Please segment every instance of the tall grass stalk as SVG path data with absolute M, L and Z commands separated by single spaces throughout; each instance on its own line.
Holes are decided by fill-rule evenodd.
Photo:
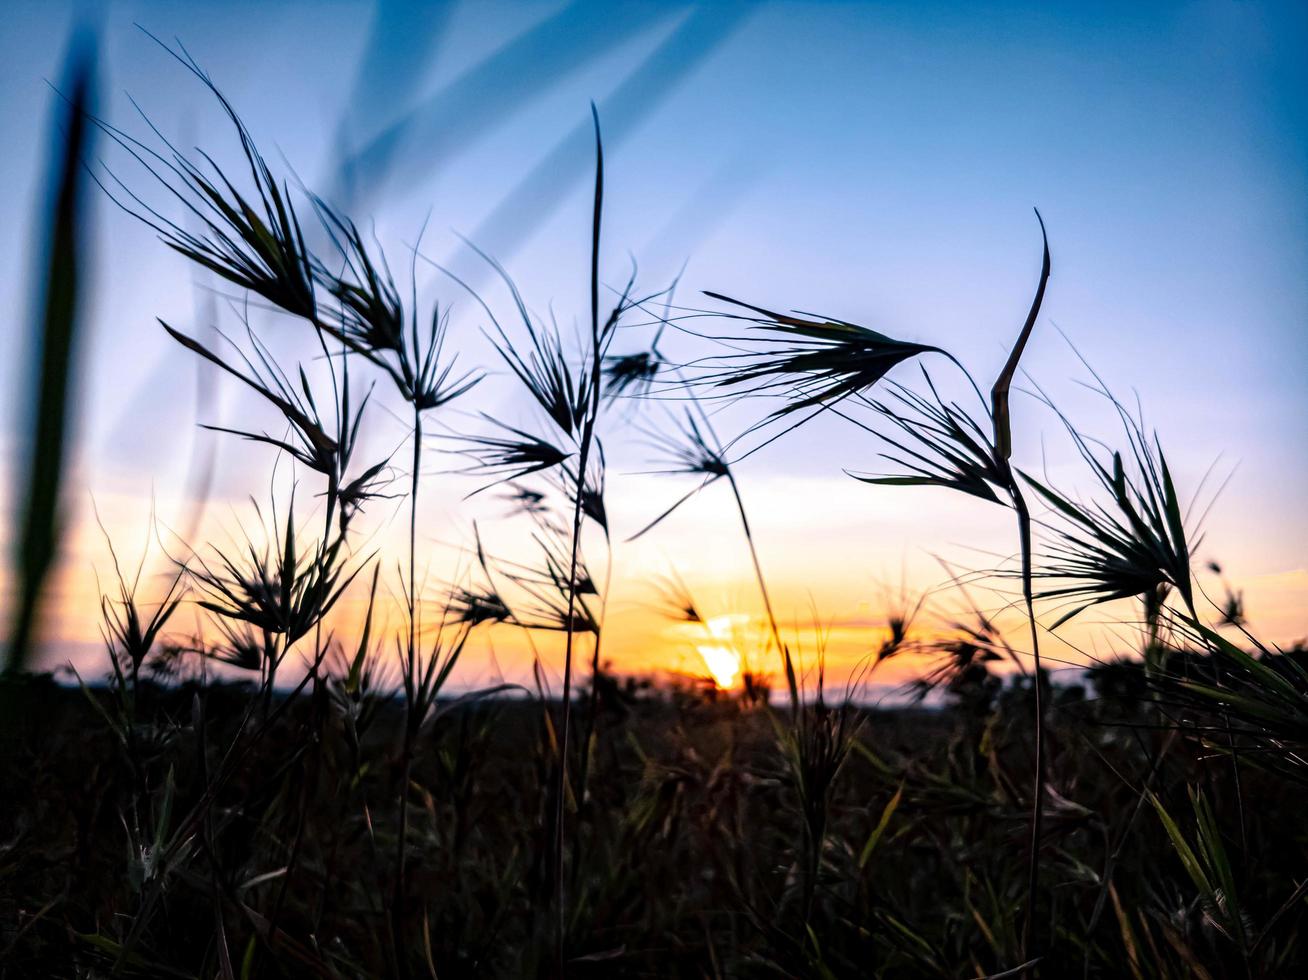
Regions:
M 1159 675 L 1167 658 L 1162 629 L 1170 619 L 1168 600 L 1177 595 L 1190 623 L 1200 624 L 1193 565 L 1194 552 L 1202 540 L 1202 515 L 1192 519 L 1191 508 L 1184 512 L 1158 433 L 1148 434 L 1140 413 L 1132 414 L 1113 394 L 1100 376 L 1081 358 L 1094 380 L 1096 389 L 1110 404 L 1120 420 L 1126 440 L 1126 449 L 1112 452 L 1108 463 L 1042 391 L 1038 397 L 1055 412 L 1109 503 L 1085 505 L 1028 476 L 1027 480 L 1063 522 L 1056 527 L 1057 543 L 1041 576 L 1055 581 L 1041 596 L 1072 600 L 1075 605 L 1054 624 L 1059 626 L 1092 605 L 1123 598 L 1137 598 L 1142 605 L 1146 640 L 1144 660 L 1148 672 Z M 1247 816 L 1243 805 L 1240 754 L 1225 707 L 1223 714 L 1242 848 L 1248 850 Z M 1202 631 L 1187 634 L 1207 652 L 1219 686 L 1223 683 L 1224 659 Z
M 734 472 L 727 465 L 726 476 L 740 519 L 743 533 L 749 550 L 756 579 L 768 621 L 771 637 L 781 657 L 789 694 L 792 714 L 799 710 L 800 694 L 797 674 L 789 648 L 782 639 L 753 534 L 745 507 Z
M 583 594 L 600 594 L 583 561 L 582 548 L 586 521 L 592 521 L 608 533 L 603 492 L 604 458 L 598 431 L 604 391 L 604 361 L 608 345 L 629 303 L 635 272 L 606 318 L 600 318 L 599 268 L 604 190 L 603 146 L 597 110 L 592 106 L 596 160 L 590 243 L 589 284 L 589 329 L 576 364 L 567 352 L 556 321 L 540 322 L 532 316 L 510 275 L 495 259 L 468 243 L 494 270 L 508 289 L 531 345 L 525 349 L 512 341 L 488 304 L 462 280 L 442 269 L 475 298 L 494 327 L 485 333 L 511 372 L 550 422 L 550 432 L 541 436 L 483 413 L 483 418 L 497 427 L 494 434 L 455 436 L 475 463 L 465 472 L 480 472 L 496 478 L 473 493 L 507 482 L 514 490 L 514 502 L 538 524 L 534 540 L 543 552 L 541 567 L 504 562 L 506 579 L 527 593 L 528 602 L 512 613 L 493 587 L 486 596 L 464 589 L 455 598 L 462 616 L 480 616 L 494 609 L 503 610 L 490 618 L 530 629 L 554 630 L 563 633 L 564 659 L 559 721 L 547 717 L 547 733 L 553 758 L 547 818 L 548 851 L 546 861 L 556 970 L 561 976 L 565 967 L 568 902 L 565 871 L 567 807 L 573 720 L 574 671 L 577 633 L 591 633 L 596 641 L 591 663 L 597 673 L 602 622 L 583 599 Z M 553 520 L 543 496 L 518 482 L 539 473 L 562 493 L 567 511 L 566 523 Z M 580 772 L 587 772 L 589 740 L 581 749 Z M 478 556 L 489 580 L 489 569 L 479 541 Z M 575 797 L 581 800 L 586 788 L 579 784 Z
M 15 467 L 14 506 L 22 508 L 12 526 L 17 529 L 14 568 L 17 587 L 6 650 L 5 673 L 18 674 L 29 657 L 36 633 L 44 585 L 57 554 L 61 528 L 62 477 L 74 400 L 74 363 L 89 242 L 85 159 L 89 154 L 92 134 L 88 121 L 95 96 L 95 50 L 88 38 L 73 39 L 64 70 L 65 97 L 58 98 L 50 135 L 48 224 L 45 230 L 45 267 L 41 270 L 39 319 L 32 359 L 33 396 L 30 408 L 25 467 Z
M 99 127 L 196 217 L 200 231 L 191 233 L 158 213 L 112 174 L 101 184 L 115 201 L 159 232 L 166 243 L 193 261 L 308 324 L 330 372 L 335 428 L 323 424 L 305 371 L 299 370 L 298 386 L 291 382 L 247 323 L 246 331 L 253 353 L 233 361 L 164 324 L 179 343 L 243 382 L 285 417 L 289 437 L 237 431 L 241 437 L 274 446 L 326 479 L 322 542 L 307 565 L 296 550 L 293 506 L 274 561 L 250 549 L 244 562 L 221 555 L 216 571 L 201 563 L 201 583 L 210 596 L 203 605 L 216 615 L 263 630 L 262 685 L 264 724 L 270 723 L 278 665 L 301 635 L 315 630 L 316 651 L 308 666 L 317 704 L 323 689 L 318 671 L 325 654 L 321 621 L 363 565 L 343 577 L 340 568 L 349 522 L 368 500 L 379 496 L 387 459 L 355 472 L 352 460 L 368 395 L 355 408 L 350 401 L 349 356 L 358 357 L 384 373 L 413 411 L 406 638 L 402 645 L 405 716 L 392 926 L 397 969 L 405 970 L 402 933 L 409 775 L 414 739 L 466 642 L 467 630 L 448 648 L 438 638 L 427 660 L 419 652 L 419 590 L 416 578 L 416 546 L 424 413 L 462 395 L 479 380 L 474 373 L 457 375 L 443 356 L 446 322 L 437 308 L 425 337 L 419 331 L 415 279 L 413 308 L 406 315 L 384 257 L 374 258 L 354 224 L 321 199 L 309 196 L 328 238 L 340 253 L 344 271 L 336 275 L 310 251 L 288 189 L 277 181 L 233 107 L 185 50 L 169 52 L 210 90 L 235 129 L 257 198 L 250 202 L 207 156 L 203 157 L 214 177 L 165 142 L 167 154 L 161 154 L 103 122 Z M 332 311 L 320 301 L 319 289 L 340 304 Z M 328 338 L 341 345 L 338 354 L 328 349 Z M 297 832 L 291 865 L 299 855 Z
M 1038 916 L 1040 855 L 1046 780 L 1046 731 L 1043 700 L 1043 684 L 1039 644 L 1039 627 L 1035 616 L 1032 562 L 1032 524 L 1030 511 L 1016 474 L 1011 465 L 1012 446 L 1011 417 L 1009 407 L 1011 383 L 1039 313 L 1050 274 L 1050 255 L 1043 221 L 1037 210 L 1036 214 L 1042 233 L 1042 262 L 1039 283 L 1025 323 L 1005 365 L 991 390 L 991 402 L 994 425 L 995 454 L 1017 518 L 1021 561 L 1022 590 L 1032 647 L 1034 681 L 1035 753 L 1030 833 L 1027 907 L 1022 936 L 1022 958 L 1025 963 L 1032 960 L 1033 946 L 1041 941 L 1034 935 Z
M 418 582 L 416 572 L 417 522 L 422 440 L 422 415 L 416 400 L 413 404 L 411 473 L 409 495 L 408 550 L 408 583 L 406 593 L 408 627 L 405 690 L 407 698 L 414 685 L 413 668 L 417 660 Z M 406 720 L 402 753 L 401 783 L 395 865 L 395 881 L 392 902 L 392 940 L 395 946 L 397 963 L 405 962 L 399 951 L 403 948 L 402 926 L 405 909 L 408 814 L 414 734 L 412 722 Z M 408 972 L 401 966 L 401 976 Z
M 1012 507 L 1017 519 L 1023 599 L 1030 633 L 1034 671 L 1034 768 L 1031 793 L 1027 893 L 1023 927 L 1022 962 L 1039 959 L 1031 951 L 1038 941 L 1033 935 L 1038 916 L 1040 857 L 1046 789 L 1046 738 L 1038 626 L 1034 609 L 1032 519 L 1017 472 L 1011 463 L 1012 443 L 1010 400 L 1011 384 L 1039 314 L 1050 273 L 1050 255 L 1043 220 L 1036 211 L 1042 235 L 1042 263 L 1037 288 L 1019 335 L 991 390 L 988 408 L 990 433 L 957 404 L 945 400 L 925 372 L 929 395 L 920 395 L 900 386 L 892 386 L 890 400 L 873 400 L 865 393 L 872 385 L 864 384 L 846 392 L 847 383 L 836 384 L 849 369 L 842 358 L 818 364 L 817 379 L 808 386 L 840 393 L 820 407 L 879 435 L 894 451 L 882 454 L 906 471 L 905 475 L 855 477 L 869 483 L 902 486 L 939 486 Z M 876 430 L 849 414 L 841 405 L 847 394 L 854 406 L 869 407 L 893 428 L 893 435 Z M 959 361 L 946 354 L 960 369 L 980 399 L 980 391 Z M 894 356 L 902 361 L 906 348 L 893 348 Z M 916 352 L 940 350 L 917 344 Z M 801 320 L 811 331 L 816 325 Z
M 603 199 L 603 151 L 598 113 L 592 103 L 596 158 L 591 237 L 590 286 L 590 360 L 589 387 L 578 447 L 575 494 L 572 517 L 565 631 L 565 649 L 558 765 L 554 788 L 554 817 L 551 861 L 556 920 L 556 966 L 560 977 L 565 976 L 565 944 L 567 913 L 563 874 L 565 795 L 571 723 L 571 694 L 577 584 L 576 580 L 580 550 L 586 478 L 599 410 L 603 379 L 602 367 L 603 351 L 601 342 L 599 312 L 599 256 Z

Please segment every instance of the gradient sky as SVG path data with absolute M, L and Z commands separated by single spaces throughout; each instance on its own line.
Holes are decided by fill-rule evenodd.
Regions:
M 954 350 L 980 379 L 994 377 L 1024 316 L 1039 267 L 1036 205 L 1049 225 L 1054 278 L 1024 366 L 1088 431 L 1115 436 L 1109 412 L 1076 383 L 1086 378 L 1061 329 L 1121 396 L 1136 392 L 1190 493 L 1217 460 L 1203 500 L 1230 474 L 1209 518 L 1202 556 L 1221 560 L 1267 639 L 1286 642 L 1307 633 L 1308 487 L 1308 331 L 1308 9 L 1297 3 L 1013 4 L 827 3 L 396 3 L 15 3 L 1 42 L 0 283 L 6 350 L 26 351 L 51 91 L 72 26 L 91 23 L 101 36 L 102 115 L 137 135 L 147 132 L 127 94 L 169 138 L 232 159 L 233 143 L 204 89 L 134 25 L 185 44 L 240 111 L 267 155 L 374 226 L 398 267 L 427 221 L 422 250 L 496 293 L 455 233 L 502 258 L 537 310 L 553 304 L 564 322 L 585 312 L 591 99 L 603 118 L 607 152 L 606 281 L 620 283 L 634 255 L 647 288 L 664 286 L 688 260 L 679 300 L 709 288 L 773 307 L 818 311 Z M 94 228 L 96 261 L 81 369 L 73 535 L 52 607 L 46 663 L 86 659 L 96 640 L 91 569 L 107 559 L 89 516 L 92 497 L 114 538 L 130 553 L 145 539 L 150 504 L 174 528 L 184 508 L 197 433 L 196 364 L 157 328 L 155 315 L 185 327 L 207 312 L 202 281 L 147 230 L 99 198 Z M 841 471 L 877 469 L 875 443 L 833 419 L 768 448 L 741 465 L 742 483 L 784 621 L 831 621 L 831 657 L 847 666 L 872 647 L 888 595 L 941 581 L 937 555 L 964 568 L 992 567 L 1013 551 L 1005 514 L 937 491 L 905 492 L 856 484 Z M 757 613 L 748 562 L 724 489 L 713 488 L 648 538 L 616 550 L 611 653 L 618 668 L 699 667 L 691 641 L 649 614 L 647 576 L 677 567 L 711 616 Z M 433 489 L 422 512 L 434 583 L 453 575 L 475 518 L 503 512 L 493 501 L 460 502 L 471 486 L 432 453 Z M 644 450 L 614 436 L 610 503 L 619 537 L 638 528 L 686 487 L 643 475 Z M 1029 397 L 1016 402 L 1018 458 L 1068 487 L 1085 486 L 1056 422 Z M 224 441 L 206 519 L 230 529 L 245 495 L 263 490 L 269 458 Z M 13 355 L 0 368 L 5 398 L 4 461 L 13 460 L 27 358 Z M 455 340 L 468 364 L 493 364 L 474 306 L 457 304 Z M 1113 635 L 1079 626 L 1061 657 L 1108 653 Z M 404 512 L 396 506 L 375 513 L 377 541 L 394 544 Z M 230 385 L 205 421 L 242 419 Z M 497 411 L 528 417 L 493 380 L 485 392 Z M 448 284 L 423 269 L 423 296 L 456 298 Z M 738 432 L 761 405 L 723 414 L 722 429 Z M 381 447 L 403 438 L 383 417 L 371 437 Z M 102 144 L 107 161 L 137 186 L 149 185 Z M 670 339 L 670 352 L 690 359 L 703 348 Z M 522 528 L 491 531 L 512 552 Z M 480 650 L 468 682 L 493 673 Z

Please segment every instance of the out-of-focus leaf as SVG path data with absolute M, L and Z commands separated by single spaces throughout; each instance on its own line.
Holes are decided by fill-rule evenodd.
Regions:
M 75 38 L 64 71 L 63 98 L 57 101 L 53 122 L 49 180 L 50 196 L 43 277 L 29 376 L 34 379 L 27 435 L 29 449 L 24 465 L 15 470 L 15 498 L 18 507 L 15 562 L 16 598 L 7 655 L 7 671 L 21 671 L 31 652 L 44 584 L 57 554 L 60 531 L 59 506 L 72 399 L 71 381 L 76 346 L 82 269 L 86 261 L 86 169 L 83 164 L 90 139 L 88 120 L 94 93 L 94 48 L 89 40 Z

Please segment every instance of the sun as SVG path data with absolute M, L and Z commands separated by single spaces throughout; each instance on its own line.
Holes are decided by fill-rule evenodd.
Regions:
M 711 641 L 696 644 L 696 648 L 718 688 L 728 689 L 734 686 L 739 676 L 741 667 L 741 657 L 730 641 L 741 617 L 733 615 L 724 615 L 711 618 L 704 623 L 705 628 L 712 637 Z
M 721 689 L 728 689 L 734 686 L 740 672 L 740 657 L 726 645 L 711 643 L 697 644 L 697 650 L 703 660 L 717 687 Z

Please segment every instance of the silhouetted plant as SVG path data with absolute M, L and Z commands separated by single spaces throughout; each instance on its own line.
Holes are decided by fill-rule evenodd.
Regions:
M 38 283 L 40 324 L 35 330 L 30 375 L 33 381 L 23 464 L 13 469 L 13 505 L 18 508 L 13 560 L 16 601 L 11 611 L 4 674 L 17 674 L 26 663 L 35 635 L 44 585 L 56 554 L 61 533 L 62 474 L 73 399 L 72 379 L 82 292 L 82 271 L 88 249 L 84 159 L 89 155 L 92 134 L 87 121 L 96 97 L 94 45 L 85 37 L 75 37 L 64 68 L 66 96 L 56 104 L 56 115 L 51 127 L 51 157 L 49 161 L 49 226 L 41 231 L 45 241 L 44 265 Z M 7 706 L 0 702 L 0 713 L 7 713 Z
M 1039 639 L 1034 607 L 1031 516 L 1018 478 L 1010 463 L 1012 445 L 1009 403 L 1011 383 L 1041 307 L 1050 271 L 1049 250 L 1045 239 L 1039 283 L 1031 307 L 1009 357 L 992 388 L 988 415 L 990 434 L 956 403 L 944 401 L 928 376 L 929 397 L 914 394 L 903 387 L 892 388 L 892 400 L 874 401 L 867 394 L 894 366 L 917 355 L 934 352 L 955 360 L 939 347 L 895 341 L 877 332 L 843 321 L 818 321 L 779 314 L 710 293 L 763 315 L 754 321 L 763 329 L 802 339 L 793 346 L 761 354 L 744 353 L 745 366 L 709 374 L 700 382 L 715 386 L 756 385 L 755 392 L 766 394 L 787 378 L 792 379 L 795 395 L 771 417 L 776 418 L 804 408 L 827 410 L 848 418 L 840 405 L 851 397 L 890 421 L 899 434 L 884 437 L 897 452 L 889 457 L 909 469 L 906 475 L 860 478 L 866 482 L 942 486 L 1010 506 L 1017 515 L 1023 592 L 1037 677 L 1040 671 Z M 1036 684 L 1035 769 L 1031 806 L 1027 932 L 1035 920 L 1045 778 L 1044 753 L 1044 714 L 1040 686 Z
M 720 355 L 702 363 L 696 382 L 711 389 L 724 389 L 723 393 L 750 396 L 774 395 L 786 399 L 786 404 L 771 414 L 774 419 L 808 408 L 820 410 L 873 387 L 896 365 L 926 352 L 946 353 L 937 347 L 896 340 L 871 329 L 841 320 L 819 320 L 772 312 L 710 291 L 709 296 L 751 311 L 755 315 L 723 314 L 752 324 L 752 328 L 765 336 L 749 335 L 731 340 L 745 344 L 747 349 L 736 354 Z
M 110 685 L 68 698 L 55 685 L 24 681 L 0 774 L 0 900 L 13 923 L 0 931 L 0 960 L 22 975 L 645 975 L 912 976 L 1044 974 L 1235 977 L 1298 975 L 1305 907 L 1295 816 L 1306 774 L 1308 656 L 1255 638 L 1233 587 L 1204 619 L 1192 567 L 1200 523 L 1183 513 L 1157 438 L 1120 405 L 1129 447 L 1117 454 L 1067 427 L 1090 468 L 1094 503 L 1017 474 L 1011 462 L 1010 390 L 1049 278 L 1048 247 L 1029 316 L 991 393 L 954 401 L 933 374 L 911 387 L 886 377 L 898 364 L 940 348 L 898 341 L 854 324 L 739 305 L 736 352 L 676 368 L 660 346 L 672 318 L 665 309 L 646 350 L 610 353 L 626 313 L 672 293 L 639 299 L 628 281 L 605 318 L 598 302 L 603 175 L 599 132 L 591 241 L 589 330 L 573 341 L 552 318 L 537 319 L 497 262 L 520 326 L 481 306 L 511 383 L 528 394 L 537 422 L 482 416 L 486 429 L 450 438 L 531 530 L 526 552 L 489 554 L 476 524 L 467 562 L 433 601 L 417 574 L 425 429 L 481 376 L 455 366 L 448 304 L 422 315 L 416 289 L 397 286 L 382 248 L 340 211 L 278 178 L 223 97 L 248 172 L 230 180 L 205 156 L 153 150 L 106 126 L 118 148 L 143 163 L 188 217 L 175 225 L 110 173 L 105 186 L 192 261 L 302 322 L 317 364 L 282 368 L 239 298 L 240 347 L 168 327 L 180 345 L 237 380 L 276 421 L 233 431 L 300 465 L 274 486 L 258 532 L 217 548 L 194 547 L 147 596 L 144 573 L 118 567 L 101 603 Z M 902 594 L 862 627 L 854 686 L 887 659 L 929 656 L 911 692 L 940 706 L 889 710 L 829 696 L 823 635 L 812 675 L 783 640 L 738 482 L 739 442 L 721 442 L 699 401 L 757 394 L 785 399 L 753 429 L 773 437 L 827 411 L 876 432 L 893 473 L 858 476 L 871 484 L 943 487 L 1013 509 L 1018 520 L 1023 600 L 1035 669 L 955 577 L 969 608 L 936 633 L 919 624 L 924 598 Z M 644 534 L 714 482 L 731 486 L 768 621 L 765 641 L 750 618 L 729 638 L 675 574 L 652 582 L 663 616 L 741 655 L 741 694 L 728 698 L 707 678 L 683 675 L 669 686 L 619 676 L 601 659 L 618 514 L 605 457 L 619 400 L 666 394 L 672 384 L 692 401 L 669 425 L 644 424 L 663 473 L 686 476 L 692 488 L 637 534 Z M 1093 673 L 1097 700 L 1043 671 L 1033 604 L 1042 597 L 1067 617 L 1118 597 L 1142 603 L 1148 667 L 1107 662 Z M 407 560 L 389 597 L 359 514 L 396 484 L 391 459 L 366 453 L 363 410 L 390 397 L 411 429 Z M 537 703 L 456 695 L 454 677 L 475 643 L 508 626 L 531 648 Z M 771 682 L 748 659 L 776 645 L 787 675 L 788 711 L 763 712 Z M 562 691 L 553 690 L 535 641 L 557 633 L 564 648 Z M 1207 766 L 1221 756 L 1247 759 L 1249 779 L 1228 791 Z M 1051 544 L 1034 557 L 1025 491 L 1039 495 Z M 199 609 L 193 634 L 169 636 L 185 598 Z M 365 612 L 355 616 L 352 580 L 371 566 Z M 304 234 L 292 198 L 305 199 L 323 234 Z M 589 684 L 575 681 L 577 643 L 591 643 Z M 1233 810 L 1242 822 L 1239 848 L 1223 828 Z M 322 490 L 318 530 L 303 496 Z M 360 399 L 359 371 L 383 382 Z M 1011 854 L 1030 824 L 1026 865 Z M 177 57 L 212 89 L 184 48 Z

